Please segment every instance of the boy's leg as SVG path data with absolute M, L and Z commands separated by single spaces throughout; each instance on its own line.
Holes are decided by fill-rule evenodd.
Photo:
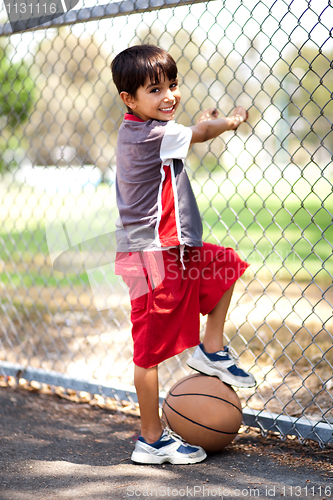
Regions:
M 234 288 L 234 283 L 224 294 L 218 303 L 215 307 L 207 316 L 206 331 L 203 340 L 203 345 L 206 353 L 211 353 L 219 351 L 224 350 L 224 341 L 223 336 L 225 320 L 230 303 Z
M 225 320 L 232 296 L 234 284 L 224 294 L 216 306 L 208 315 L 205 334 L 203 341 L 196 349 L 190 358 L 187 363 L 193 369 L 207 375 L 215 376 L 227 384 L 239 387 L 252 387 L 257 385 L 253 375 L 245 371 L 237 366 L 235 361 L 230 354 L 228 348 L 224 347 L 223 336 Z
M 182 440 L 169 429 L 165 429 L 162 433 L 162 427 L 159 415 L 158 372 L 157 366 L 147 369 L 135 365 L 135 374 L 134 379 L 140 408 L 141 422 L 141 433 L 131 457 L 134 462 L 146 464 L 161 464 L 165 462 L 169 462 L 173 464 L 183 464 L 198 463 L 205 459 L 207 455 L 201 447 L 197 446 L 192 446 Z
M 137 394 L 140 409 L 141 423 L 141 435 L 147 443 L 152 443 L 158 440 L 162 433 L 162 427 L 159 415 L 159 402 L 158 379 L 158 368 L 157 366 L 147 369 L 134 365 L 134 382 Z

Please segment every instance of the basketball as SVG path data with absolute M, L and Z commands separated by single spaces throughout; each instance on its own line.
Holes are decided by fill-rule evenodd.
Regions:
M 207 376 L 199 373 L 182 378 L 174 384 L 168 393 L 163 403 L 163 412 L 162 416 L 168 426 L 190 444 L 200 446 L 207 452 L 216 452 L 221 450 L 229 444 L 237 434 L 242 422 L 242 409 L 240 401 L 235 391 L 216 377 Z

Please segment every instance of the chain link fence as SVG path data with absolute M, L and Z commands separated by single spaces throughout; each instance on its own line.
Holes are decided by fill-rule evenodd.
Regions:
M 160 45 L 171 53 L 178 65 L 182 102 L 176 121 L 190 126 L 203 108 L 217 106 L 225 116 L 238 104 L 249 109 L 249 123 L 204 145 L 196 145 L 188 155 L 187 166 L 202 215 L 205 241 L 234 247 L 251 265 L 237 285 L 226 325 L 225 336 L 240 365 L 253 372 L 259 384 L 255 390 L 238 390 L 244 407 L 244 424 L 299 437 L 316 439 L 321 444 L 332 442 L 333 420 L 332 275 L 333 208 L 332 115 L 333 8 L 330 1 L 219 0 L 206 2 L 137 1 L 104 4 L 78 4 L 75 9 L 35 30 L 12 34 L 5 8 L 0 11 L 0 125 L 0 278 L 0 373 L 118 398 L 135 398 L 132 374 L 132 352 L 129 298 L 126 287 L 105 262 L 101 237 L 112 233 L 117 215 L 114 190 L 116 136 L 125 111 L 111 80 L 110 63 L 116 54 L 130 45 L 146 42 Z M 160 368 L 161 396 L 178 379 L 188 373 L 186 366 L 187 352 L 163 363 Z M 92 247 L 96 264 L 88 265 Z

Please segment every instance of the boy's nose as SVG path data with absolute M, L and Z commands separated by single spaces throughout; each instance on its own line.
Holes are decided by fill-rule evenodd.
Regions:
M 170 101 L 170 100 L 174 101 L 174 96 L 171 90 L 169 89 L 168 89 L 165 94 L 164 99 L 164 101 Z

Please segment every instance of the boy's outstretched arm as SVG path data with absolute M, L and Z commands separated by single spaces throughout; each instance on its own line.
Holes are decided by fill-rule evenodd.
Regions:
M 229 117 L 223 118 L 218 118 L 218 112 L 216 108 L 211 108 L 202 112 L 196 124 L 191 127 L 192 133 L 191 145 L 195 143 L 200 143 L 212 139 L 229 130 L 235 130 L 241 123 L 246 121 L 248 117 L 248 113 L 242 106 L 238 106 L 233 111 Z

